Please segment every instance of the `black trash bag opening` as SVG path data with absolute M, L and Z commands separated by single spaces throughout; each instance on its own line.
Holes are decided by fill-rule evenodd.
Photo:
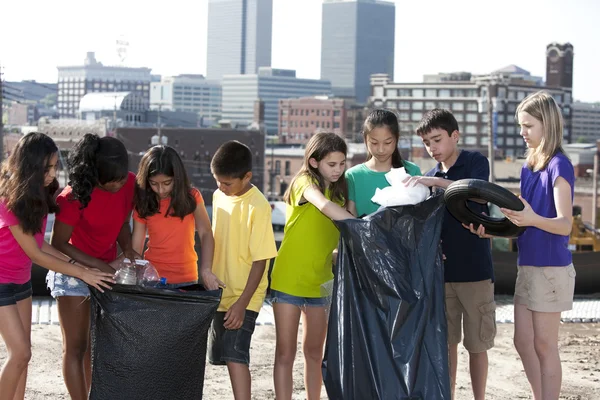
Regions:
M 328 397 L 333 400 L 394 399 L 451 399 L 448 369 L 448 356 L 444 293 L 444 279 L 440 240 L 441 226 L 444 214 L 443 196 L 439 195 L 414 206 L 384 208 L 362 220 L 349 220 L 337 222 L 341 235 L 323 367 L 323 375 Z
M 114 285 L 112 289 L 102 293 L 91 287 L 92 353 L 92 385 L 90 395 L 90 400 L 127 399 L 202 399 L 208 332 L 221 297 L 221 290 L 205 291 L 201 285 L 195 285 L 180 289 L 165 289 L 124 285 Z

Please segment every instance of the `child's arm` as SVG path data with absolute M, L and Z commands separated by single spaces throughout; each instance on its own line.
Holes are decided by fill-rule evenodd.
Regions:
M 44 241 L 40 250 L 35 239 L 32 235 L 25 233 L 19 225 L 13 225 L 9 227 L 12 234 L 15 239 L 26 254 L 33 262 L 43 267 L 57 272 L 76 277 L 84 281 L 88 284 L 103 292 L 102 287 L 110 289 L 109 283 L 114 283 L 113 273 L 107 273 L 94 269 L 90 269 L 80 265 L 75 265 L 67 261 L 67 257 Z
M 259 285 L 263 277 L 266 268 L 267 260 L 253 261 L 246 285 L 240 297 L 231 307 L 226 313 L 224 320 L 224 328 L 233 330 L 238 329 L 243 325 L 246 308 Z
M 426 186 L 431 187 L 447 188 L 450 184 L 454 182 L 454 181 L 446 179 L 440 177 L 422 176 L 412 176 L 406 178 L 403 182 L 407 187 L 416 185 L 417 184 L 422 184 Z
M 346 207 L 347 211 L 351 213 L 354 217 L 357 217 L 357 213 L 356 204 L 354 201 L 348 200 L 347 203 Z
M 309 185 L 304 191 L 302 197 L 312 204 L 325 215 L 333 220 L 342 220 L 355 218 L 352 214 L 337 204 L 326 198 L 316 185 Z
M 132 234 L 129 222 L 131 218 L 131 213 L 129 213 L 125 221 L 122 226 L 120 231 L 117 237 L 117 241 L 125 257 L 131 259 L 142 259 L 141 254 L 133 250 L 132 243 Z
M 143 254 L 144 246 L 146 237 L 147 229 L 147 225 L 135 219 L 133 223 L 132 243 L 132 247 L 133 251 L 140 255 Z
M 51 241 L 51 245 L 61 252 L 83 264 L 100 270 L 105 272 L 114 274 L 115 270 L 108 264 L 100 260 L 85 253 L 69 243 L 74 227 L 55 219 Z
M 571 232 L 573 219 L 572 212 L 571 185 L 561 176 L 556 178 L 553 190 L 557 217 L 553 218 L 546 218 L 535 213 L 527 201 L 519 196 L 525 207 L 522 211 L 517 211 L 501 208 L 501 210 L 516 226 L 532 226 L 547 232 L 558 235 L 569 236 Z
M 214 252 L 214 241 L 210 221 L 205 207 L 203 203 L 198 203 L 194 215 L 196 229 L 200 238 L 201 250 L 200 273 L 204 287 L 209 290 L 217 290 L 220 286 L 225 287 L 225 284 L 214 275 L 212 271 L 212 267 Z

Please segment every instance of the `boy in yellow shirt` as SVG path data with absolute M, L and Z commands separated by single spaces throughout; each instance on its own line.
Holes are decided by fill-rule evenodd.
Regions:
M 251 378 L 249 368 L 249 354 L 251 338 L 255 327 L 255 322 L 264 300 L 268 284 L 266 267 L 269 260 L 277 255 L 271 219 L 272 210 L 269 203 L 262 193 L 250 182 L 252 177 L 252 154 L 248 147 L 237 141 L 230 141 L 223 144 L 216 152 L 211 162 L 211 170 L 218 187 L 213 196 L 212 226 L 215 243 L 212 271 L 225 286 L 219 307 L 213 321 L 209 335 L 209 362 L 214 365 L 227 365 L 235 400 L 251 400 Z

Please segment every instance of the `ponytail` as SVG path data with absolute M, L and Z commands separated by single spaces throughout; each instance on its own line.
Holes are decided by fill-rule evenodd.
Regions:
M 80 202 L 82 209 L 87 207 L 91 199 L 91 195 L 95 187 L 111 182 L 121 181 L 127 177 L 129 164 L 127 151 L 122 142 L 112 137 L 99 137 L 93 134 L 86 134 L 74 147 L 69 155 L 67 163 L 69 172 L 69 184 L 72 188 L 72 199 Z

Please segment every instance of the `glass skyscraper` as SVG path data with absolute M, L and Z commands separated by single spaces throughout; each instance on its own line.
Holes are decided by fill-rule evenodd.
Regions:
M 235 74 L 256 74 L 260 66 L 271 66 L 272 24 L 272 0 L 209 0 L 208 17 L 207 60 L 207 78 L 220 80 L 224 75 Z
M 356 98 L 357 102 L 364 103 L 371 94 L 370 75 L 378 73 L 387 73 L 393 81 L 394 59 L 395 12 L 395 3 L 377 0 L 325 0 L 323 4 L 322 30 L 321 69 L 321 79 L 331 80 L 334 95 L 342 97 L 349 97 Z

